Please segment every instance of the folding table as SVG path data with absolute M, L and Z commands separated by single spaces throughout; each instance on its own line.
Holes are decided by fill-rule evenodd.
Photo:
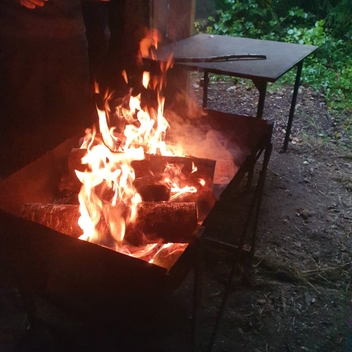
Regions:
M 207 107 L 208 86 L 210 73 L 246 78 L 252 80 L 259 92 L 259 97 L 256 118 L 264 118 L 263 113 L 267 87 L 268 82 L 274 82 L 297 65 L 297 70 L 284 143 L 283 150 L 287 150 L 292 124 L 304 59 L 316 50 L 318 46 L 296 44 L 273 41 L 227 36 L 204 34 L 199 34 L 192 37 L 184 39 L 158 49 L 156 55 L 158 61 L 166 61 L 172 54 L 175 64 L 190 70 L 200 71 L 204 73 L 203 108 Z

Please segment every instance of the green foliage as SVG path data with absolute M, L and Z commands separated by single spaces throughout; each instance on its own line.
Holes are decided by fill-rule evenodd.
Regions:
M 216 19 L 214 17 L 210 17 L 208 31 L 219 34 L 225 35 L 244 36 L 254 38 L 259 38 L 271 39 L 271 31 L 273 35 L 278 24 L 278 20 L 275 15 L 271 10 L 271 8 L 264 3 L 260 6 L 256 0 L 241 1 L 231 0 L 224 0 L 224 2 L 227 6 L 217 12 L 218 15 Z
M 329 107 L 336 109 L 352 110 L 352 0 L 314 0 L 310 2 L 295 0 L 286 1 L 274 0 L 216 0 L 217 9 L 217 16 L 209 17 L 206 24 L 202 25 L 197 21 L 196 29 L 200 32 L 281 41 L 318 46 L 319 48 L 316 52 L 305 60 L 302 76 L 303 84 L 309 85 L 324 93 Z M 288 81 L 292 82 L 294 71 L 283 77 Z
M 326 0 L 327 4 L 327 8 L 328 10 L 326 16 L 326 21 L 328 26 L 333 30 L 332 34 L 336 37 L 344 37 L 351 42 L 352 38 L 352 0 L 336 0 L 331 2 Z

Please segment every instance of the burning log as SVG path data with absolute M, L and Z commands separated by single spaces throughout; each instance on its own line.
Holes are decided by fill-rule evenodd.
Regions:
M 22 206 L 22 218 L 41 224 L 47 227 L 70 236 L 73 237 L 78 237 L 82 234 L 82 230 L 78 226 L 79 209 L 79 205 L 67 204 L 51 204 L 31 203 L 27 203 Z
M 192 235 L 197 225 L 198 220 L 197 207 L 195 203 L 191 202 L 176 203 L 177 202 L 143 202 L 138 205 L 136 222 L 127 225 L 124 239 L 136 246 L 144 244 L 147 242 L 171 242 L 186 243 L 190 242 L 194 239 Z M 22 207 L 22 217 L 28 220 L 38 223 L 62 233 L 77 238 L 82 234 L 82 229 L 78 226 L 79 212 L 79 205 L 27 203 Z M 103 217 L 102 217 L 97 227 L 98 232 L 103 236 L 109 236 L 111 235 L 109 226 Z M 111 213 L 113 206 L 107 206 L 104 210 L 105 214 Z
M 198 217 L 196 204 L 192 202 L 175 203 L 165 202 L 144 202 L 138 207 L 136 224 L 127 226 L 126 231 L 126 240 L 131 241 L 134 235 L 133 243 L 138 243 L 138 235 L 145 235 L 150 241 L 157 241 L 162 238 L 164 242 L 189 242 L 193 240 L 193 233 L 197 225 Z
M 86 165 L 82 163 L 82 158 L 87 154 L 87 149 L 73 148 L 68 156 L 68 160 L 67 164 L 68 168 L 68 173 L 63 176 L 60 181 L 59 188 L 59 192 L 66 191 L 72 192 L 78 194 L 80 189 L 82 185 L 76 175 L 75 170 L 83 172 L 87 169 Z
M 153 184 L 154 180 L 150 177 L 143 177 L 134 180 L 133 184 L 137 191 L 140 195 L 143 201 L 147 202 L 170 201 L 170 189 L 166 185 L 158 184 Z
M 216 162 L 214 160 L 192 157 L 168 156 L 160 155 L 146 154 L 144 160 L 135 160 L 132 162 L 132 166 L 135 172 L 136 178 L 141 178 L 153 176 L 155 180 L 162 175 L 167 165 L 170 164 L 180 165 L 184 176 L 191 179 L 200 178 L 204 178 L 208 186 L 211 189 L 213 182 Z M 68 158 L 68 174 L 60 186 L 60 189 L 67 188 L 78 193 L 81 186 L 81 184 L 76 175 L 74 170 L 84 171 L 86 167 L 81 160 L 87 152 L 86 149 L 72 149 L 72 150 Z M 196 167 L 197 171 L 194 171 L 194 167 Z
M 179 168 L 181 173 L 177 183 L 180 188 L 186 186 L 195 188 L 197 192 L 185 192 L 171 191 L 171 201 L 181 202 L 196 202 L 198 210 L 198 220 L 202 221 L 206 216 L 214 205 L 215 199 L 212 188 L 216 161 L 207 159 L 192 157 L 167 156 L 159 155 L 153 155 L 147 154 L 145 159 L 131 162 L 137 176 L 141 179 L 151 179 L 155 183 L 164 181 L 165 177 L 172 176 L 165 170 L 169 164 Z M 138 192 L 138 187 L 136 187 Z
M 212 190 L 215 167 L 216 162 L 213 160 L 194 157 L 166 156 L 162 155 L 146 154 L 144 160 L 134 160 L 131 164 L 135 172 L 136 179 L 133 183 L 137 191 L 141 196 L 144 201 L 165 201 L 169 200 L 179 202 L 196 202 L 198 208 L 200 220 L 204 219 L 213 205 L 215 200 Z M 83 171 L 87 168 L 81 161 L 82 157 L 87 153 L 86 149 L 72 149 L 68 159 L 68 174 L 65 178 L 61 180 L 60 189 L 76 193 L 80 190 L 81 184 L 76 175 L 75 170 Z M 170 188 L 161 184 L 165 178 L 165 170 L 169 165 L 173 165 L 180 170 L 178 184 L 181 188 L 186 185 L 197 189 L 197 193 L 184 193 L 180 192 L 180 195 L 170 194 Z
M 187 177 L 193 174 L 193 173 L 197 173 L 198 177 L 205 177 L 210 180 L 211 186 L 214 175 L 215 167 L 216 162 L 214 160 L 192 157 L 170 156 L 147 154 L 144 160 L 136 160 L 132 162 L 132 166 L 134 170 L 137 177 L 142 177 L 150 174 L 157 175 L 157 176 L 163 174 L 166 166 L 169 164 L 182 165 L 182 173 Z M 194 167 L 196 167 L 198 171 L 194 172 Z

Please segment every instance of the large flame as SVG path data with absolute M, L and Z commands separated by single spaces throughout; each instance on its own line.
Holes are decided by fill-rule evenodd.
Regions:
M 161 64 L 161 73 L 160 77 L 151 76 L 149 72 L 144 72 L 142 82 L 145 89 L 152 89 L 156 91 L 157 103 L 157 110 L 151 107 L 141 108 L 141 94 L 133 96 L 131 91 L 111 113 L 108 103 L 105 111 L 98 109 L 99 123 L 99 134 L 93 129 L 88 129 L 81 147 L 88 151 L 81 161 L 87 166 L 85 171 L 75 171 L 82 185 L 79 195 L 80 211 L 79 225 L 83 233 L 80 239 L 86 240 L 112 248 L 122 253 L 162 265 L 160 259 L 179 251 L 184 251 L 186 244 L 163 244 L 151 243 L 136 248 L 124 242 L 126 226 L 135 219 L 138 205 L 141 201 L 141 197 L 137 192 L 133 184 L 135 177 L 132 161 L 145 159 L 145 154 L 175 155 L 175 148 L 169 149 L 165 141 L 165 136 L 170 126 L 164 116 L 164 104 L 165 100 L 161 93 L 162 89 L 166 82 L 166 70 L 172 66 L 172 58 L 167 62 Z M 185 192 L 196 192 L 197 188 L 184 185 L 180 187 L 178 182 L 181 178 L 181 171 L 173 165 L 166 165 L 163 183 L 171 189 L 172 199 Z M 140 42 L 140 54 L 144 56 L 149 55 L 151 45 L 156 47 L 160 36 L 156 31 L 152 31 Z M 122 127 L 110 126 L 109 116 L 113 114 L 117 115 Z M 102 219 L 108 226 L 110 235 L 103 234 L 100 230 Z M 123 76 L 128 83 L 127 73 L 123 71 Z M 107 95 L 106 100 L 112 97 Z

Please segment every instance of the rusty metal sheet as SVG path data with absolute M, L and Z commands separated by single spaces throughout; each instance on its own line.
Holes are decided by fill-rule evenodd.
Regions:
M 267 59 L 261 59 L 245 58 L 219 62 L 207 62 L 177 63 L 190 69 L 242 77 L 252 79 L 256 79 L 274 82 L 294 66 L 316 50 L 318 46 L 296 44 L 272 41 L 227 36 L 203 34 L 198 35 L 185 39 L 158 49 L 156 53 L 158 61 L 166 61 L 172 53 L 175 59 L 200 58 L 233 55 L 244 55 L 248 54 L 261 55 L 265 55 Z

